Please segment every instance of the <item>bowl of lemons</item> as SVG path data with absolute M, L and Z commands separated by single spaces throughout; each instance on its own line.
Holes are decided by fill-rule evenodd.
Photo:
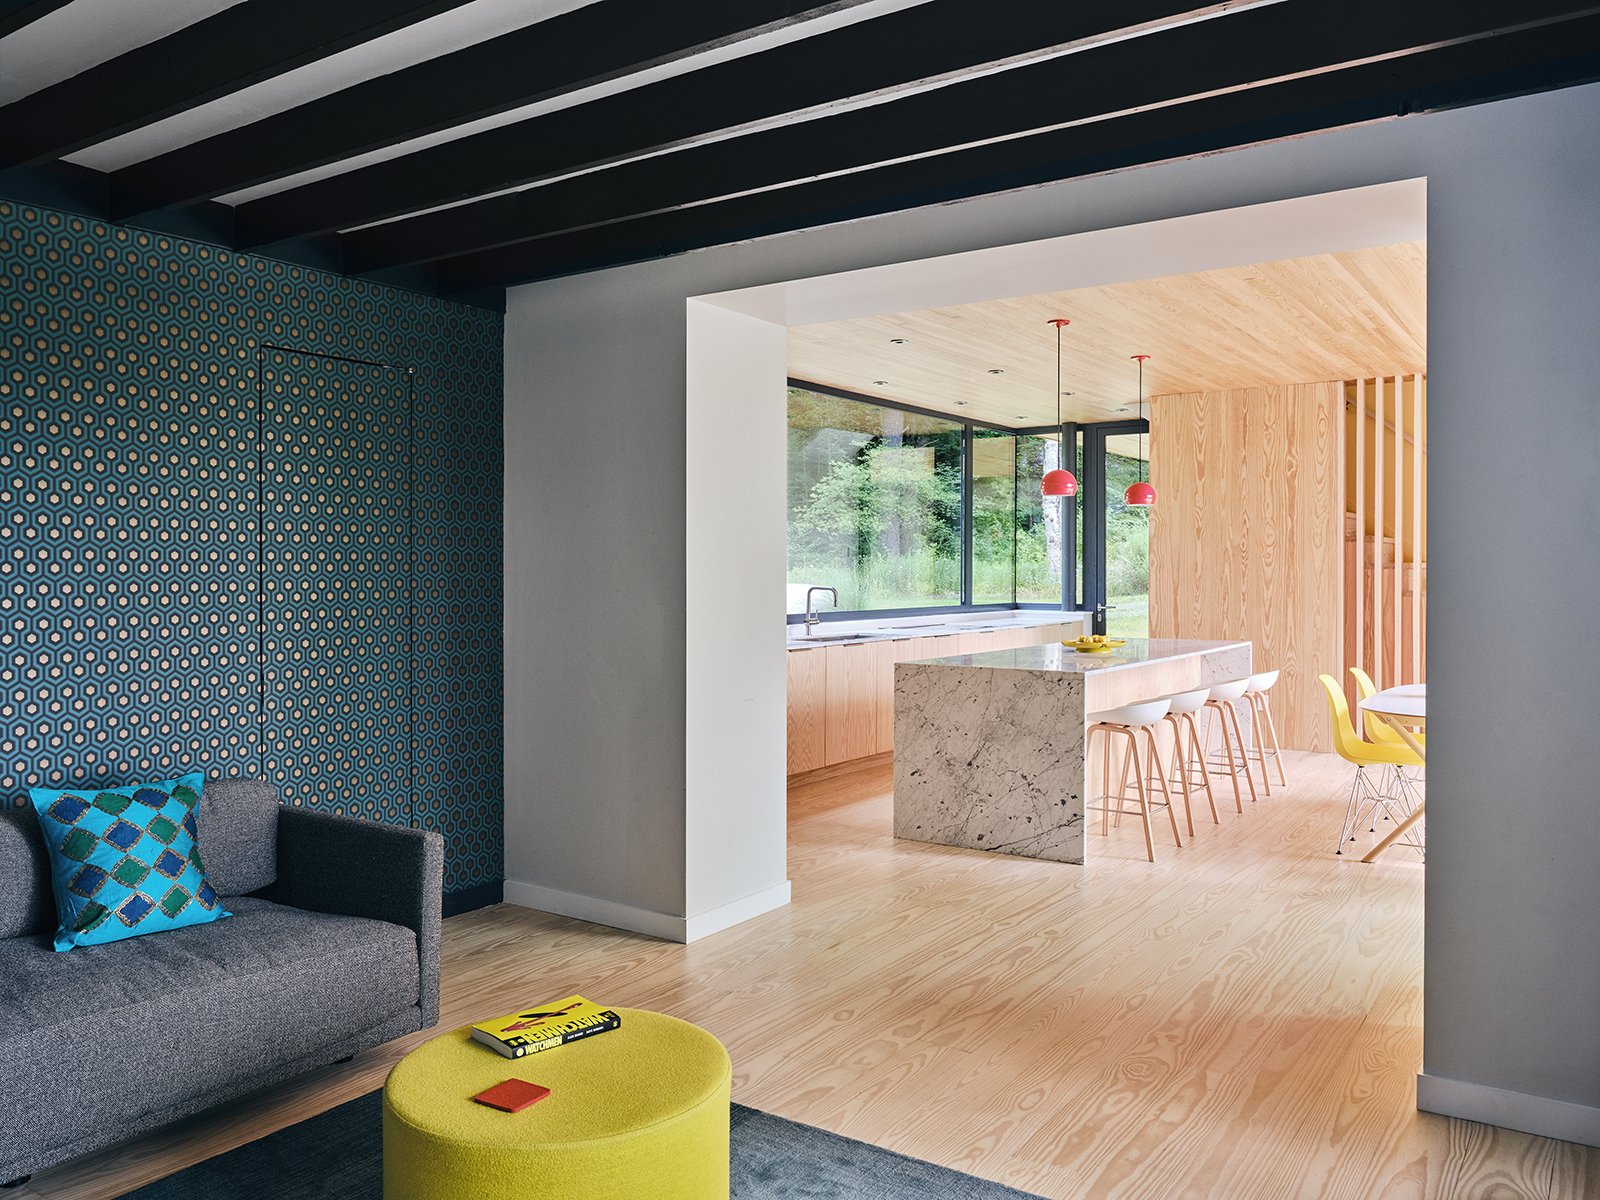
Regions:
M 1104 635 L 1090 635 L 1071 641 L 1063 641 L 1061 644 L 1078 652 L 1093 653 L 1107 653 L 1116 648 L 1125 645 L 1125 640 L 1112 639 Z

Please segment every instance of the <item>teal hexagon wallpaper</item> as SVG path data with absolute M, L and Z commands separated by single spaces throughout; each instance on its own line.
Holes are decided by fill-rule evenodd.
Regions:
M 29 786 L 126 785 L 202 769 L 208 777 L 266 776 L 292 804 L 438 830 L 446 839 L 446 894 L 496 901 L 503 874 L 501 599 L 501 319 L 498 313 L 37 207 L 0 202 L 0 798 L 20 804 Z

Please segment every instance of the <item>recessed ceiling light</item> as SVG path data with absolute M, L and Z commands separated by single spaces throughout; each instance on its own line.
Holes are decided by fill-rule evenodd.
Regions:
M 1065 396 L 1072 396 L 1076 394 L 1073 392 L 1062 392 L 1061 394 Z
M 908 343 L 908 339 L 900 338 L 890 338 L 890 344 L 897 345 L 903 345 Z
M 1004 373 L 1003 369 L 991 369 L 987 372 L 992 375 L 998 375 Z
M 1016 414 L 1015 419 L 1021 420 L 1028 419 L 1027 414 Z
M 883 380 L 873 381 L 873 386 L 886 386 L 889 381 Z
M 970 402 L 962 401 L 953 402 L 958 406 L 965 406 Z

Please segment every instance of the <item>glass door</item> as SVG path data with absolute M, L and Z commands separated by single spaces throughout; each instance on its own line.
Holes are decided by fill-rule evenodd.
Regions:
M 1148 421 L 1136 420 L 1080 425 L 1083 437 L 1081 490 L 1083 515 L 1083 581 L 1082 608 L 1093 613 L 1093 631 L 1119 637 L 1148 637 L 1149 566 L 1148 561 L 1148 507 L 1126 505 L 1124 495 L 1129 484 L 1148 479 Z

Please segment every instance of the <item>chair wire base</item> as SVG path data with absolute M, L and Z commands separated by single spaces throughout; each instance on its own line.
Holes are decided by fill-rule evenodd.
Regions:
M 1386 765 L 1358 766 L 1336 852 L 1341 857 L 1344 845 L 1354 841 L 1361 826 L 1366 823 L 1374 834 L 1379 820 L 1398 822 L 1409 816 L 1422 801 L 1420 788 L 1426 785 L 1422 767 L 1412 768 L 1413 775 L 1407 776 L 1405 767 Z M 1425 859 L 1424 820 L 1417 821 L 1396 844 L 1412 847 Z M 1380 787 L 1367 775 L 1369 769 L 1379 772 Z

